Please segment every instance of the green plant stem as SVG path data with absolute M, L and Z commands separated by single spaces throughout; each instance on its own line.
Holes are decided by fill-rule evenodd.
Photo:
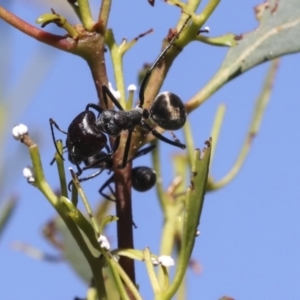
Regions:
M 185 155 L 178 154 L 173 156 L 173 165 L 175 176 L 175 178 L 181 177 L 183 180 L 178 181 L 173 191 L 169 191 L 169 187 L 167 193 L 167 201 L 164 213 L 164 223 L 161 240 L 160 254 L 167 255 L 172 255 L 174 248 L 175 239 L 177 235 L 182 236 L 182 224 L 184 205 L 181 194 L 185 195 L 185 181 L 187 169 L 186 164 L 187 159 Z M 160 268 L 158 274 L 158 281 L 162 287 L 165 280 L 165 276 L 163 273 L 163 268 Z
M 81 18 L 81 20 L 86 30 L 91 32 L 94 31 L 95 22 L 94 21 L 92 17 L 88 0 L 78 0 L 78 5 Z
M 114 275 L 118 278 L 121 277 L 127 289 L 126 293 L 124 288 L 123 290 L 123 284 L 121 280 L 118 281 L 120 282 L 116 282 L 120 289 L 120 292 L 122 299 L 131 299 L 142 300 L 142 298 L 136 287 L 127 274 L 113 257 L 107 259 L 107 260 L 110 265 L 111 263 L 111 268 L 113 271 L 118 273 Z
M 79 38 L 79 34 L 77 30 L 66 20 L 66 18 L 58 14 L 54 13 L 52 14 L 48 13 L 40 16 L 36 21 L 37 24 L 42 24 L 42 27 L 44 27 L 49 24 L 51 23 L 55 23 L 58 26 L 64 28 L 71 37 L 76 40 Z
M 187 149 L 188 162 L 190 170 L 192 168 L 192 164 L 194 149 L 195 149 L 193 141 L 192 130 L 191 125 L 190 127 L 190 122 L 187 120 L 183 128 L 184 132 L 185 142 Z
M 241 150 L 236 161 L 231 169 L 222 179 L 217 182 L 210 182 L 209 187 L 210 190 L 216 190 L 226 185 L 233 180 L 240 170 L 246 159 L 252 145 L 253 140 L 259 131 L 260 127 L 264 114 L 266 108 L 269 101 L 273 84 L 278 66 L 279 63 L 279 59 L 275 59 L 271 64 L 269 71 L 267 75 L 261 92 L 257 100 L 252 118 L 247 135 L 244 142 Z
M 184 246 L 182 247 L 180 252 L 175 275 L 172 283 L 168 288 L 155 298 L 156 300 L 171 299 L 178 289 L 185 275 L 194 245 L 195 241 L 197 228 L 199 224 L 204 201 L 204 197 L 206 189 L 209 167 L 211 145 L 211 141 L 206 141 L 207 147 L 201 152 L 195 149 L 193 166 L 192 170 L 191 187 L 188 188 L 187 197 L 184 217 L 183 236 L 182 242 Z
M 124 83 L 123 62 L 123 54 L 120 50 L 120 46 L 117 45 L 114 37 L 113 32 L 110 28 L 106 32 L 105 39 L 106 43 L 109 48 L 111 55 L 112 65 L 113 63 L 114 76 L 117 90 L 121 93 L 121 97 L 119 101 L 122 107 L 125 107 L 125 87 Z
M 194 13 L 195 9 L 195 5 L 192 5 L 194 6 L 185 3 L 179 0 L 169 0 L 168 3 L 176 6 L 181 8 L 181 9 L 185 14 L 189 15 L 194 19 L 196 18 L 196 14 Z M 196 2 L 198 2 L 197 0 Z
M 89 240 L 91 244 L 94 248 L 99 250 L 99 252 L 101 252 L 98 241 L 96 240 L 95 231 L 92 225 L 91 224 L 81 212 L 82 211 L 78 210 L 70 200 L 62 196 L 63 197 L 60 197 L 61 201 L 65 204 L 68 209 L 68 213 L 69 215 L 79 228 L 82 230 Z
M 77 207 L 78 201 L 78 193 L 77 189 L 74 188 L 73 190 L 72 188 L 71 201 L 75 207 Z
M 77 179 L 76 175 L 72 169 L 70 169 L 72 175 L 73 181 L 74 184 L 82 200 L 87 212 L 92 224 L 97 240 L 98 239 L 101 233 L 100 234 L 100 229 L 97 221 L 93 214 L 93 212 L 88 200 L 83 190 L 80 185 L 78 178 Z
M 173 207 L 168 208 L 170 209 L 167 208 L 168 212 L 168 215 L 164 214 L 164 223 L 162 231 L 161 240 L 160 250 L 160 254 L 167 255 L 171 255 L 174 247 L 174 240 L 176 232 L 176 228 L 177 224 L 176 219 L 176 215 L 175 217 L 176 212 Z M 158 281 L 162 287 L 164 280 L 165 276 L 164 275 L 161 268 L 160 268 L 158 272 Z
M 201 0 L 188 0 L 187 2 L 187 6 L 194 11 L 196 11 L 200 4 L 201 4 Z
M 158 282 L 154 269 L 153 263 L 151 259 L 151 254 L 149 248 L 145 248 L 143 252 L 144 252 L 144 257 L 147 270 L 151 285 L 154 292 L 154 294 L 158 294 L 161 292 L 161 288 Z
M 230 33 L 225 35 L 217 37 L 208 37 L 200 35 L 199 35 L 194 39 L 196 40 L 209 45 L 225 47 L 232 47 L 237 45 L 237 40 L 235 39 L 236 35 Z
M 106 29 L 109 17 L 111 6 L 111 0 L 102 0 L 99 14 L 98 18 L 98 22 L 100 22 L 102 23 L 102 27 L 105 31 Z
M 97 259 L 93 256 L 86 244 L 79 229 L 76 224 L 70 217 L 68 211 L 57 196 L 53 192 L 48 184 L 45 179 L 42 166 L 38 148 L 35 144 L 29 148 L 29 149 L 34 171 L 35 179 L 35 184 L 36 186 L 48 200 L 53 207 L 54 207 L 65 223 L 81 250 L 88 262 L 92 270 L 99 299 L 105 299 L 105 293 L 104 280 L 102 275 L 102 271 L 99 267 L 97 263 Z
M 68 198 L 68 191 L 66 181 L 66 179 L 64 165 L 62 158 L 57 152 L 55 155 L 55 158 L 59 176 L 61 191 L 61 195 L 67 198 Z M 57 146 L 58 149 L 60 153 L 63 153 L 63 148 L 62 141 L 60 140 L 56 142 Z
M 70 5 L 79 19 L 81 20 L 81 17 L 78 5 L 77 4 L 73 4 L 72 1 L 72 0 L 71 1 L 67 0 Z
M 226 110 L 226 106 L 224 104 L 220 104 L 222 105 L 219 105 L 217 110 L 213 124 L 211 135 L 212 138 L 214 142 L 214 146 L 212 149 L 211 154 L 210 163 L 212 166 L 213 158 L 214 160 L 214 155 L 216 150 L 220 132 L 223 122 Z
M 155 147 L 152 152 L 152 157 L 153 167 L 156 173 L 157 177 L 156 184 L 155 186 L 161 208 L 165 214 L 167 202 L 167 198 L 164 192 L 162 180 L 163 176 L 162 175 L 161 164 L 159 154 L 159 142 L 157 142 Z
M 200 26 L 198 27 L 202 27 L 202 26 L 211 15 L 216 8 L 220 2 L 222 0 L 210 0 L 207 4 L 203 10 L 197 17 L 197 24 Z

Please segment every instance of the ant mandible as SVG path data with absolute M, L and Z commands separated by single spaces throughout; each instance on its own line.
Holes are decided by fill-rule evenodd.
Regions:
M 104 109 L 95 104 L 89 103 L 84 111 L 77 115 L 68 128 L 68 132 L 63 131 L 53 119 L 49 119 L 51 128 L 52 136 L 57 151 L 62 158 L 62 156 L 55 143 L 54 126 L 61 132 L 67 135 L 66 144 L 69 154 L 70 161 L 75 164 L 78 170 L 77 177 L 83 172 L 79 165 L 84 159 L 91 157 L 97 154 L 105 147 L 107 147 L 107 138 L 105 134 L 116 137 L 112 150 L 107 154 L 101 158 L 101 161 L 109 160 L 118 148 L 120 141 L 120 133 L 124 130 L 128 130 L 129 132 L 125 147 L 121 168 L 125 167 L 127 163 L 130 148 L 132 133 L 134 129 L 138 124 L 151 133 L 157 138 L 162 141 L 180 148 L 185 149 L 185 145 L 176 140 L 170 140 L 162 135 L 148 124 L 146 120 L 150 118 L 158 125 L 165 130 L 175 130 L 179 129 L 185 124 L 186 118 L 186 113 L 184 105 L 180 98 L 172 92 L 165 92 L 161 93 L 157 96 L 149 109 L 143 108 L 145 97 L 145 89 L 152 72 L 167 52 L 173 45 L 175 41 L 186 25 L 191 17 L 188 17 L 180 30 L 175 34 L 166 48 L 162 51 L 148 71 L 142 81 L 139 94 L 139 106 L 126 112 L 121 105 L 106 85 L 101 86 L 104 100 L 106 104 L 109 97 L 113 103 L 119 110 Z M 89 108 L 96 110 L 99 114 L 98 118 Z

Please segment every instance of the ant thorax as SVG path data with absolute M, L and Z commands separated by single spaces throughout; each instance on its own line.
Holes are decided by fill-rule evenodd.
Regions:
M 104 110 L 96 121 L 96 126 L 102 131 L 107 134 L 111 136 L 117 136 L 124 130 L 131 129 L 140 124 L 143 110 L 140 108 L 135 110 L 126 111 Z

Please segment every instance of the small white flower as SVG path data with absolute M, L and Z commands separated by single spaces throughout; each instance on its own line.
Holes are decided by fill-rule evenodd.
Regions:
M 211 32 L 210 31 L 210 27 L 207 26 L 202 29 L 202 30 L 206 32 L 207 33 Z
M 159 255 L 158 261 L 160 264 L 166 267 L 174 266 L 175 265 L 174 261 L 171 256 L 161 255 L 160 257 Z
M 130 92 L 136 91 L 137 87 L 133 84 L 131 84 L 129 85 L 127 90 Z
M 27 167 L 23 169 L 23 175 L 27 180 L 28 183 L 33 183 L 35 180 L 34 176 L 33 169 L 31 166 L 27 166 Z
M 110 90 L 114 97 L 118 100 L 120 100 L 121 96 L 120 92 L 118 90 L 114 90 L 111 83 L 109 81 L 108 86 L 109 90 Z
M 22 139 L 24 135 L 28 133 L 28 128 L 27 126 L 23 124 L 20 124 L 13 127 L 12 132 L 13 137 L 17 140 L 21 140 Z
M 97 240 L 100 245 L 101 248 L 108 250 L 110 249 L 110 245 L 107 239 L 104 235 L 100 235 Z
M 152 264 L 155 266 L 159 265 L 159 263 L 158 259 L 157 259 L 153 257 L 151 257 Z

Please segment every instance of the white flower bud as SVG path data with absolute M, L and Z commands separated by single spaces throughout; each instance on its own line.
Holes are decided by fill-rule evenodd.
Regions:
M 207 26 L 202 29 L 207 33 L 211 32 L 210 31 L 210 27 Z
M 130 93 L 131 92 L 136 91 L 137 87 L 133 84 L 130 84 L 127 89 Z
M 175 264 L 173 259 L 172 258 L 172 257 L 164 255 L 160 255 L 162 256 L 159 256 L 158 261 L 160 264 L 166 267 L 174 266 Z
M 13 127 L 12 132 L 13 137 L 17 140 L 21 140 L 24 135 L 28 133 L 28 128 L 27 126 L 23 124 L 20 124 Z
M 23 169 L 23 175 L 27 180 L 28 183 L 33 183 L 35 180 L 34 176 L 33 169 L 31 166 L 27 166 L 27 167 Z
M 110 249 L 110 245 L 107 239 L 104 235 L 100 235 L 97 240 L 100 245 L 101 248 L 108 250 Z
M 152 257 L 151 258 L 152 264 L 155 266 L 159 265 L 159 262 L 156 258 Z

